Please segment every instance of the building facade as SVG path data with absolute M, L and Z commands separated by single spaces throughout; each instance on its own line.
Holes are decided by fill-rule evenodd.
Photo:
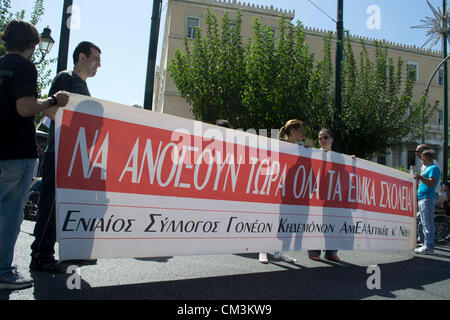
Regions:
M 243 41 L 253 35 L 254 17 L 258 18 L 262 25 L 270 26 L 276 35 L 281 13 L 285 16 L 287 20 L 294 22 L 295 10 L 274 8 L 273 6 L 261 6 L 233 0 L 168 0 L 160 65 L 156 73 L 154 111 L 165 113 L 187 118 L 193 119 L 193 115 L 188 104 L 178 91 L 176 86 L 170 76 L 168 69 L 169 63 L 174 57 L 176 48 L 184 49 L 184 39 L 194 39 L 194 27 L 204 28 L 206 24 L 205 19 L 208 7 L 213 12 L 219 22 L 226 11 L 231 19 L 239 9 L 242 14 L 242 24 L 241 29 Z M 416 70 L 416 83 L 414 88 L 413 101 L 418 101 L 423 94 L 429 79 L 433 72 L 442 60 L 442 53 L 437 51 L 422 50 L 417 47 L 387 42 L 389 56 L 396 61 L 399 56 L 410 70 Z M 432 82 L 429 91 L 429 102 L 433 104 L 436 100 L 440 101 L 439 108 L 427 122 L 432 128 L 425 138 L 425 143 L 429 144 L 436 152 L 436 158 L 442 165 L 443 157 L 443 132 L 444 128 L 443 95 L 443 71 L 439 70 Z M 420 165 L 415 153 L 416 145 L 412 145 L 404 150 L 387 150 L 385 155 L 381 155 L 373 160 L 388 166 L 410 168 L 413 164 L 417 169 Z M 323 57 L 323 38 L 328 35 L 328 31 L 309 28 L 305 26 L 305 36 L 310 52 L 314 53 L 316 61 Z M 360 42 L 363 39 L 370 54 L 374 51 L 373 43 L 375 39 L 363 38 L 352 36 L 351 40 L 355 55 L 359 52 Z M 333 53 L 335 49 L 335 43 L 333 43 Z M 417 141 L 418 145 L 422 141 Z

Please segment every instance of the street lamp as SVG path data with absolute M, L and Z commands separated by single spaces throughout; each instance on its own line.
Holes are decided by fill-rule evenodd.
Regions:
M 335 94 L 334 99 L 335 105 L 334 126 L 333 130 L 334 134 L 334 149 L 338 152 L 342 152 L 341 147 L 341 137 L 342 121 L 341 117 L 342 99 L 342 86 L 341 79 L 343 55 L 343 34 L 344 30 L 343 19 L 343 9 L 344 7 L 343 0 L 337 0 L 337 19 L 336 23 L 337 29 L 336 61 L 335 72 Z
M 51 29 L 47 26 L 44 30 L 40 36 L 39 51 L 40 49 L 41 55 L 41 60 L 37 63 L 35 64 L 39 64 L 42 63 L 45 57 L 50 51 L 52 47 L 55 42 L 51 36 Z

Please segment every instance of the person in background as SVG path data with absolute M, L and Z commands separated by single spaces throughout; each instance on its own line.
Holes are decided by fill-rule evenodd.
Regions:
M 445 190 L 446 196 L 444 204 L 444 209 L 447 211 L 449 211 L 450 207 L 449 209 L 450 192 L 450 181 L 447 181 L 445 184 Z
M 326 152 L 332 151 L 332 145 L 334 140 L 331 131 L 325 128 L 320 131 L 318 136 L 319 146 L 320 144 L 320 149 Z M 337 255 L 337 250 L 325 250 L 325 256 L 324 254 L 325 259 L 336 262 L 340 262 L 340 258 Z M 321 250 L 308 250 L 308 254 L 309 258 L 316 261 L 320 260 Z
M 288 142 L 297 144 L 301 144 L 304 138 L 303 121 L 295 119 L 290 119 L 292 120 L 287 121 L 285 125 L 280 130 L 279 135 L 279 139 Z M 273 255 L 274 259 L 292 263 L 298 260 L 294 259 L 279 251 L 275 251 Z M 266 264 L 269 262 L 267 252 L 259 252 L 259 261 Z
M 424 237 L 424 245 L 414 250 L 418 254 L 426 254 L 433 253 L 434 249 L 435 228 L 434 223 L 434 214 L 436 199 L 435 190 L 440 178 L 440 168 L 433 163 L 434 157 L 434 150 L 424 150 L 422 153 L 422 161 L 426 168 L 423 174 L 415 174 L 413 177 L 419 181 L 419 186 L 417 191 L 417 195 L 420 221 Z
M 53 119 L 58 108 L 66 105 L 69 99 L 69 93 L 60 91 L 55 92 L 46 99 L 38 99 L 38 75 L 36 67 L 30 60 L 40 39 L 39 34 L 34 25 L 24 21 L 12 20 L 0 34 L 0 38 L 4 43 L 7 53 L 0 58 L 0 108 L 2 115 L 0 119 L 0 134 L 2 138 L 2 150 L 0 154 L 0 289 L 23 289 L 33 285 L 33 281 L 22 276 L 13 264 L 14 249 L 24 217 L 24 207 L 30 188 L 38 154 L 34 121 L 34 115 L 43 112 Z
M 231 128 L 227 120 L 220 119 L 216 121 L 216 125 L 219 126 L 229 128 Z
M 422 144 L 416 147 L 416 154 L 419 159 L 422 160 L 422 152 L 426 150 L 432 150 L 431 147 L 426 144 Z M 441 190 L 440 182 L 437 184 L 435 192 L 438 198 Z M 423 164 L 422 163 L 421 170 L 421 174 L 422 176 L 425 170 L 426 170 L 426 166 Z M 435 165 L 441 170 L 439 163 L 435 160 L 437 159 L 433 159 L 433 164 Z

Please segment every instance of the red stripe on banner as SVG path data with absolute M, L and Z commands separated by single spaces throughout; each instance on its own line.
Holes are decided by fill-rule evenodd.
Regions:
M 369 170 L 280 152 L 275 147 L 268 151 L 240 144 L 205 138 L 184 132 L 173 131 L 64 110 L 61 126 L 58 151 L 57 188 L 191 198 L 324 207 L 359 209 L 404 216 L 414 217 L 414 196 L 413 183 Z

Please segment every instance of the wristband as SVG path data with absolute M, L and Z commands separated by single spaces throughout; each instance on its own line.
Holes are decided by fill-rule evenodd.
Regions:
M 50 96 L 49 95 L 48 100 L 50 104 L 50 106 L 55 106 L 57 105 L 57 101 L 56 97 L 52 95 L 53 96 Z

